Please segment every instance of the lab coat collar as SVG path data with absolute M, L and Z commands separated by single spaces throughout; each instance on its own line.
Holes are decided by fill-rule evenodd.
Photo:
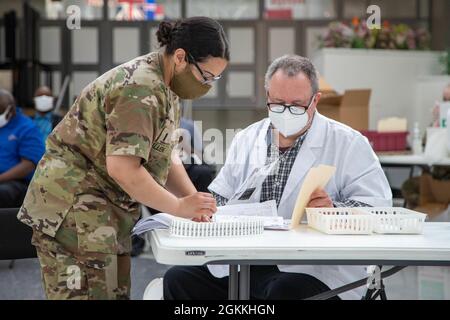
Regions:
M 256 135 L 256 140 L 249 157 L 251 165 L 260 166 L 264 166 L 267 156 L 267 146 L 269 142 L 267 139 L 267 132 L 271 123 L 270 119 L 267 118 L 260 122 L 260 125 L 255 129 L 258 131 Z M 306 132 L 306 136 L 300 150 L 304 149 L 315 148 L 320 148 L 324 145 L 326 132 L 326 118 L 317 111 L 316 112 L 310 129 Z
M 313 121 L 310 128 L 306 134 L 306 136 L 295 160 L 285 187 L 280 203 L 280 206 L 283 202 L 293 191 L 298 190 L 298 186 L 301 182 L 308 171 L 315 164 L 316 156 L 313 150 L 319 148 L 323 147 L 325 141 L 327 122 L 326 118 L 316 111 Z M 249 172 L 251 172 L 253 168 L 264 166 L 267 158 L 267 148 L 268 144 L 267 137 L 267 131 L 271 123 L 269 118 L 265 118 L 256 129 L 258 131 L 256 135 L 257 137 L 255 143 L 249 156 L 249 164 L 250 168 Z
M 306 143 L 308 147 L 313 148 L 322 148 L 325 142 L 326 128 L 326 118 L 317 111 L 316 111 L 314 116 L 313 121 L 305 139 L 304 144 Z
M 256 129 L 258 131 L 256 135 L 256 140 L 253 147 L 249 157 L 250 163 L 250 167 L 257 168 L 264 166 L 266 161 L 267 155 L 267 131 L 271 122 L 270 123 L 270 119 L 266 118 Z M 252 143 L 250 140 L 248 143 Z

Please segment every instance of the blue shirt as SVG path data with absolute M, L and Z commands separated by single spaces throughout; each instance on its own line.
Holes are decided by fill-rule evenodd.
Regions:
M 23 114 L 19 108 L 16 108 L 16 114 L 4 127 L 0 128 L 0 174 L 5 172 L 20 163 L 22 158 L 32 161 L 36 166 L 45 151 L 44 141 L 41 133 L 38 128 L 29 117 Z M 30 181 L 33 175 L 33 171 L 25 179 L 26 181 Z
M 33 119 L 34 122 L 42 133 L 44 141 L 45 141 L 50 133 L 51 133 L 53 124 L 53 116 L 52 112 L 49 112 L 43 115 L 42 115 L 37 112 L 36 113 Z

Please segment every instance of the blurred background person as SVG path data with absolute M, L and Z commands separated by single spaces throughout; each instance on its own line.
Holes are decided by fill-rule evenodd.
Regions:
M 182 116 L 180 123 L 180 128 L 185 130 L 190 134 L 186 137 L 191 139 L 184 139 L 184 135 L 181 142 L 183 151 L 187 153 L 186 157 L 187 161 L 184 162 L 184 166 L 192 182 L 199 192 L 208 192 L 207 188 L 214 178 L 216 173 L 215 167 L 203 162 L 203 140 L 201 131 L 193 120 Z
M 50 88 L 46 86 L 41 86 L 36 89 L 34 96 L 34 105 L 36 112 L 33 118 L 34 123 L 36 124 L 42 134 L 45 141 L 53 129 L 60 121 L 63 118 L 53 112 L 55 106 L 54 103 L 54 98 L 52 92 Z
M 26 116 L 22 113 L 20 108 L 16 108 L 15 101 L 10 92 L 0 88 L 0 208 L 9 208 L 20 207 L 22 203 L 27 190 L 28 184 L 31 179 L 37 163 L 41 158 L 45 150 L 42 135 L 37 127 L 30 118 Z

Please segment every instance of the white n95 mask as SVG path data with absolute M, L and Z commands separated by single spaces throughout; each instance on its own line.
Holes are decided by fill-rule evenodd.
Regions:
M 274 112 L 269 109 L 269 117 L 273 125 L 284 137 L 288 137 L 293 135 L 301 131 L 307 125 L 309 120 L 309 116 L 307 112 L 301 115 L 294 115 L 286 108 L 283 113 L 278 113 Z
M 34 98 L 34 100 L 35 106 L 37 111 L 42 112 L 47 112 L 53 109 L 53 102 L 54 98 L 52 96 L 48 96 L 42 95 L 44 96 L 39 96 Z
M 8 113 L 11 108 L 11 106 L 9 106 L 2 115 L 1 113 L 0 116 L 0 128 L 1 128 L 7 125 L 9 121 L 7 118 Z

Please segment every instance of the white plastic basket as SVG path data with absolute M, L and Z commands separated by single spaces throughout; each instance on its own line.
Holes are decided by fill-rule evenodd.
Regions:
M 424 223 L 427 215 L 419 212 L 399 207 L 365 207 L 360 209 L 373 215 L 375 218 L 373 231 L 382 234 L 421 234 L 422 232 Z
M 310 227 L 328 234 L 371 234 L 373 230 L 374 217 L 370 213 L 354 208 L 306 208 L 308 224 Z
M 223 237 L 246 236 L 253 236 L 262 234 L 264 230 L 264 220 L 259 217 L 241 217 L 237 220 L 236 217 L 228 217 L 231 219 L 218 222 L 196 222 L 180 218 L 174 218 L 171 222 L 169 232 L 171 236 L 204 238 L 205 237 Z

